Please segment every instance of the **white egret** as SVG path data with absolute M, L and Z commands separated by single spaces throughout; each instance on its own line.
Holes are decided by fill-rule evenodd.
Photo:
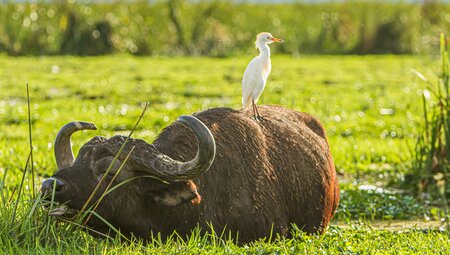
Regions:
M 253 108 L 254 119 L 258 121 L 262 119 L 261 115 L 260 115 L 256 106 L 259 97 L 264 89 L 269 75 L 271 71 L 270 49 L 268 45 L 274 42 L 278 42 L 280 43 L 285 42 L 281 39 L 273 37 L 270 33 L 262 32 L 257 35 L 256 38 L 255 45 L 258 49 L 260 53 L 257 57 L 253 58 L 246 67 L 242 81 L 242 100 L 243 108 L 247 109 L 251 104 Z

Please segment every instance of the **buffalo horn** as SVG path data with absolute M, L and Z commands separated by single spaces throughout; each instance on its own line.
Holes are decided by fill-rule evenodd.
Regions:
M 61 128 L 56 137 L 54 144 L 54 151 L 58 170 L 64 168 L 71 167 L 74 161 L 74 156 L 72 150 L 71 142 L 70 140 L 73 133 L 80 130 L 97 130 L 96 126 L 92 123 L 86 122 L 70 122 Z
M 187 127 L 193 132 L 198 142 L 198 147 L 196 156 L 191 160 L 187 162 L 181 162 L 170 158 L 170 157 L 161 154 L 151 162 L 153 168 L 161 178 L 170 181 L 191 179 L 200 175 L 209 169 L 215 157 L 216 147 L 214 138 L 209 129 L 198 119 L 192 116 L 180 116 L 177 120 L 178 122 Z

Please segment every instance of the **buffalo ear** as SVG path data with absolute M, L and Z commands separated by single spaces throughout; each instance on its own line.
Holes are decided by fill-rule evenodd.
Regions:
M 201 196 L 198 194 L 197 187 L 192 180 L 187 180 L 189 181 L 185 181 L 175 182 L 170 184 L 166 187 L 160 190 L 154 191 L 153 192 L 155 196 L 154 197 L 155 202 L 159 203 L 166 206 L 177 206 L 190 200 L 192 204 L 196 205 L 200 204 L 201 200 Z

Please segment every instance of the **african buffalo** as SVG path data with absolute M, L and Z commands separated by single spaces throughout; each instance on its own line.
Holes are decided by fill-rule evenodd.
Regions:
M 112 185 L 132 179 L 104 197 L 95 211 L 127 236 L 133 235 L 149 239 L 152 234 L 160 233 L 164 238 L 175 231 L 182 236 L 188 235 L 197 226 L 206 231 L 213 225 L 216 232 L 225 229 L 238 234 L 239 241 L 246 242 L 271 235 L 271 231 L 286 236 L 290 234 L 291 223 L 295 223 L 302 230 L 309 233 L 324 233 L 334 213 L 339 201 L 338 181 L 324 129 L 318 120 L 310 115 L 277 106 L 261 106 L 260 110 L 265 119 L 261 123 L 254 120 L 250 111 L 216 108 L 196 113 L 192 116 L 183 116 L 163 130 L 151 145 L 140 139 L 130 139 L 92 201 L 97 200 L 130 151 L 134 148 Z M 56 189 L 55 200 L 77 210 L 81 209 L 118 152 L 126 137 L 117 135 L 109 139 L 97 136 L 82 146 L 75 160 L 70 145 L 71 134 L 78 130 L 95 128 L 92 123 L 72 122 L 62 128 L 58 134 L 54 147 L 58 171 L 42 184 L 42 192 L 49 193 Z M 105 233 L 110 229 L 103 222 L 93 216 L 88 223 L 95 230 Z

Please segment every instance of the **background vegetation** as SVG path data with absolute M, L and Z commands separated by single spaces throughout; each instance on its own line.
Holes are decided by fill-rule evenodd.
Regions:
M 422 53 L 438 46 L 437 34 L 450 29 L 450 5 L 427 0 L 422 4 L 413 3 L 353 2 L 306 4 L 307 3 L 273 3 L 261 4 L 232 1 L 187 1 L 181 0 L 159 1 L 107 2 L 97 3 L 69 0 L 64 1 L 29 3 L 0 3 L 0 51 L 12 55 L 52 55 L 56 54 L 95 55 L 117 52 L 127 52 L 137 55 L 178 55 L 183 54 L 194 55 L 229 56 L 251 51 L 255 34 L 261 31 L 269 31 L 288 42 L 274 51 L 295 55 L 306 53 L 355 53 L 359 54 L 372 53 Z

